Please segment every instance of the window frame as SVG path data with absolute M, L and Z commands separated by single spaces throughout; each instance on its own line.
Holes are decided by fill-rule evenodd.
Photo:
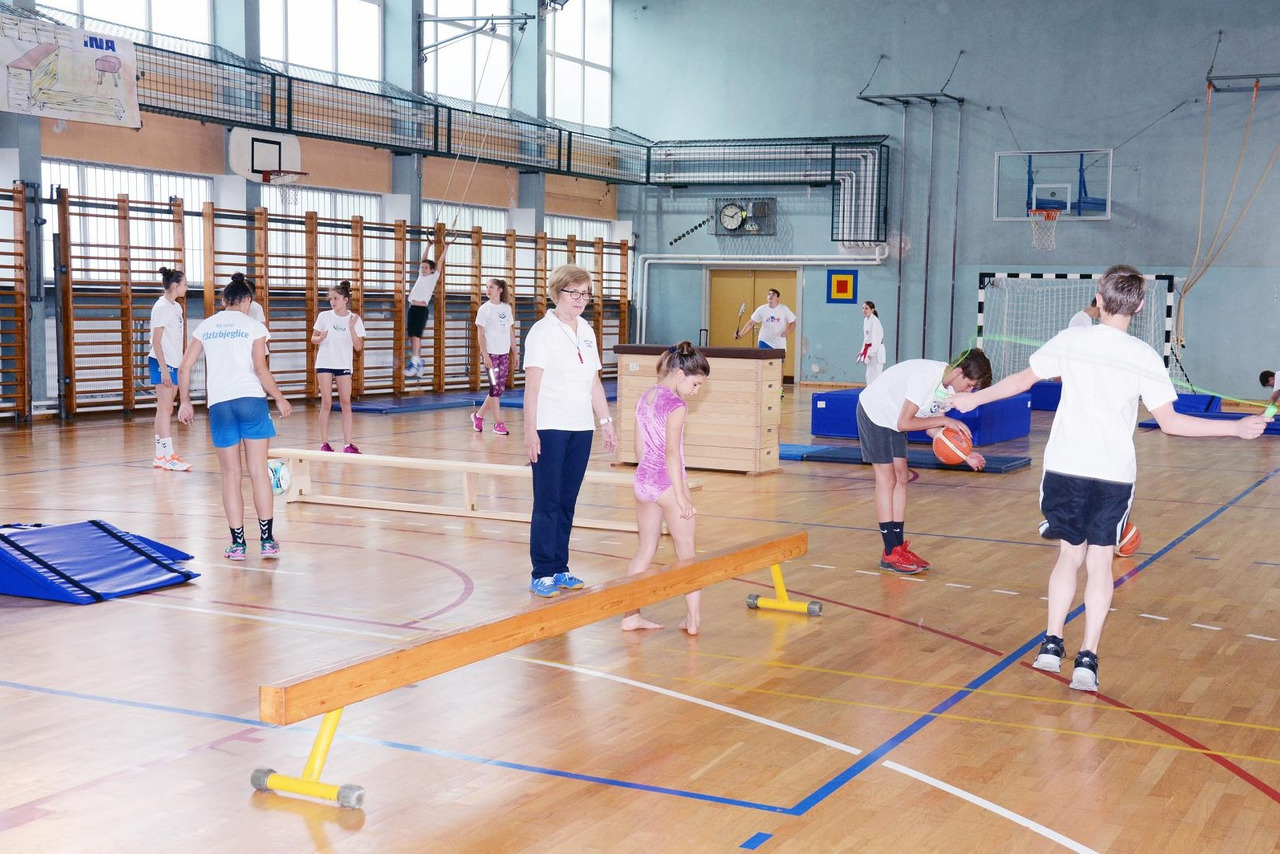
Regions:
M 327 2 L 332 13 L 333 28 L 330 32 L 329 59 L 330 67 L 316 70 L 352 77 L 358 77 L 339 71 L 339 0 L 307 0 L 311 3 Z M 376 46 L 376 66 L 378 73 L 374 79 L 381 80 L 384 75 L 382 71 L 385 51 L 384 37 L 385 27 L 385 0 L 352 0 L 375 7 L 378 11 L 379 20 L 377 29 L 378 35 Z M 281 0 L 281 31 L 283 35 L 281 52 L 283 57 L 270 56 L 261 52 L 261 44 L 259 50 L 261 59 L 281 62 L 287 67 L 293 64 L 289 56 L 289 0 Z M 264 8 L 259 4 L 259 24 L 260 28 Z
M 581 28 L 583 43 L 581 56 L 557 49 L 555 34 L 549 39 L 544 58 L 546 80 L 545 96 L 548 118 L 586 125 L 587 105 L 588 101 L 586 68 L 605 73 L 608 86 L 606 124 L 590 126 L 612 127 L 612 43 L 613 15 L 612 0 L 582 0 L 575 4 L 571 4 L 554 13 L 555 16 L 565 15 L 567 10 L 581 10 L 574 13 L 581 15 Z M 610 40 L 609 61 L 607 65 L 587 58 L 585 41 L 589 36 L 586 19 L 586 6 L 593 2 L 606 4 L 609 9 L 609 22 Z M 578 101 L 581 111 L 579 115 L 573 116 L 558 115 L 556 109 L 556 75 L 555 68 L 557 59 L 578 66 L 581 70 Z
M 470 54 L 471 82 L 471 98 L 465 98 L 440 92 L 438 66 L 432 59 L 439 51 L 429 53 L 422 72 L 422 86 L 424 94 L 469 101 L 473 104 L 510 109 L 511 105 L 511 88 L 509 79 L 501 90 L 502 101 L 496 104 L 479 98 L 481 81 L 477 76 L 481 69 L 477 48 L 478 39 L 474 36 L 461 43 L 467 45 Z M 426 7 L 434 0 L 424 0 L 423 18 L 417 23 L 424 44 L 435 44 L 442 40 L 438 28 L 448 28 L 447 36 L 459 35 L 475 28 L 474 24 L 466 22 L 440 22 L 433 19 L 438 18 L 439 6 L 433 5 L 434 13 L 427 12 Z M 500 26 L 494 31 L 485 35 L 505 46 L 505 57 L 499 56 L 498 69 L 509 68 L 516 42 L 512 35 L 512 26 Z M 513 15 L 512 2 L 506 0 L 504 10 L 492 11 L 491 14 Z M 470 16 L 478 16 L 482 14 L 476 7 L 483 0 L 470 0 Z M 427 25 L 434 27 L 433 36 L 428 40 Z M 489 56 L 488 69 L 493 67 L 493 57 Z M 441 17 L 456 17 L 451 15 Z

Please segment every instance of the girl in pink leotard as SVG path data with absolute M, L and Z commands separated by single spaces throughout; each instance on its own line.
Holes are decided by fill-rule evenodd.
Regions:
M 638 461 L 634 485 L 639 535 L 638 549 L 628 568 L 628 575 L 644 571 L 651 566 L 657 551 L 664 518 L 673 541 L 678 560 L 694 557 L 695 510 L 685 476 L 683 454 L 683 432 L 687 410 L 686 399 L 696 394 L 709 375 L 709 363 L 689 342 L 685 341 L 663 354 L 658 363 L 658 382 L 641 397 L 636 406 L 635 444 Z M 700 590 L 686 594 L 687 615 L 680 627 L 692 636 L 699 632 Z M 663 628 L 636 610 L 626 614 L 621 622 L 623 631 Z

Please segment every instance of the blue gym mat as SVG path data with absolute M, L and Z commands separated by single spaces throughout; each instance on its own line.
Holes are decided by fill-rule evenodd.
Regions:
M 1252 414 L 1261 414 L 1258 413 L 1221 412 L 1195 412 L 1190 414 L 1197 418 L 1228 421 L 1238 420 Z M 1264 435 L 1280 435 L 1280 418 L 1266 425 L 1263 432 Z M 1159 429 L 1158 421 L 1152 419 L 1148 419 L 1138 423 L 1138 427 L 1146 429 Z
M 175 565 L 194 556 L 139 535 L 128 533 L 100 520 L 52 526 L 0 525 L 0 594 L 79 604 L 87 604 L 183 583 L 200 575 Z
M 859 447 L 838 447 L 793 445 L 788 447 L 800 456 L 783 457 L 780 452 L 780 459 L 797 459 L 805 461 L 857 464 L 863 463 Z M 984 454 L 987 464 L 983 473 L 1004 473 L 1031 466 L 1031 458 L 1021 456 Z M 918 469 L 925 468 L 972 472 L 967 465 L 947 465 L 940 462 L 931 452 L 920 450 L 908 450 L 907 457 L 909 467 Z M 807 447 L 813 450 L 803 452 L 796 450 Z
M 779 447 L 779 460 L 801 461 L 805 459 L 807 454 L 832 450 L 837 450 L 839 446 L 823 446 L 800 444 L 793 444 L 781 443 Z

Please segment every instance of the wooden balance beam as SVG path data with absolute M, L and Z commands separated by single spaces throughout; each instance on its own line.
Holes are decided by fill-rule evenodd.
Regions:
M 354 785 L 339 786 L 320 782 L 319 778 L 344 707 L 473 663 L 660 601 L 688 593 L 757 569 L 771 567 L 780 579 L 780 563 L 807 553 L 807 531 L 772 539 L 761 540 L 570 592 L 547 602 L 539 602 L 469 627 L 437 633 L 401 645 L 389 651 L 357 657 L 260 688 L 260 719 L 268 724 L 289 725 L 319 715 L 325 715 L 301 778 L 286 777 L 270 769 L 255 769 L 251 781 L 256 789 L 291 792 L 338 802 L 341 806 L 357 808 L 363 804 L 364 789 Z
M 269 457 L 285 460 L 290 470 L 291 482 L 286 494 L 286 502 L 295 502 L 433 514 L 504 521 L 530 522 L 530 513 L 482 509 L 478 503 L 479 476 L 512 478 L 531 485 L 533 472 L 529 466 L 367 454 L 348 454 L 289 448 L 271 448 Z M 445 505 L 390 501 L 316 493 L 309 468 L 312 462 L 319 463 L 459 473 L 461 477 L 461 504 Z M 587 470 L 583 482 L 630 487 L 635 479 L 631 473 Z M 574 527 L 636 532 L 637 522 L 593 519 L 575 516 Z M 700 484 L 691 484 L 691 489 L 700 489 Z

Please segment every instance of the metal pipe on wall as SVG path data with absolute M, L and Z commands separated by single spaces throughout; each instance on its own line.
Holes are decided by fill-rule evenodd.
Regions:
M 932 211 L 932 194 L 936 112 L 937 100 L 930 100 L 930 130 L 926 188 L 926 230 L 924 252 L 924 277 L 923 290 L 921 358 L 925 358 L 927 346 L 928 310 Z
M 902 101 L 903 116 L 902 125 L 902 148 L 899 195 L 899 217 L 897 275 L 897 301 L 895 317 L 895 363 L 900 361 L 900 348 L 902 325 L 903 262 L 905 217 L 907 145 L 908 141 L 908 101 Z
M 949 359 L 955 355 L 954 344 L 957 271 L 956 267 L 957 257 L 960 189 L 961 177 L 961 167 L 960 162 L 963 113 L 963 102 L 959 102 L 957 112 L 956 145 L 955 155 L 956 161 L 955 192 L 954 196 L 952 248 L 951 255 L 950 306 L 949 317 L 949 332 L 947 353 Z

